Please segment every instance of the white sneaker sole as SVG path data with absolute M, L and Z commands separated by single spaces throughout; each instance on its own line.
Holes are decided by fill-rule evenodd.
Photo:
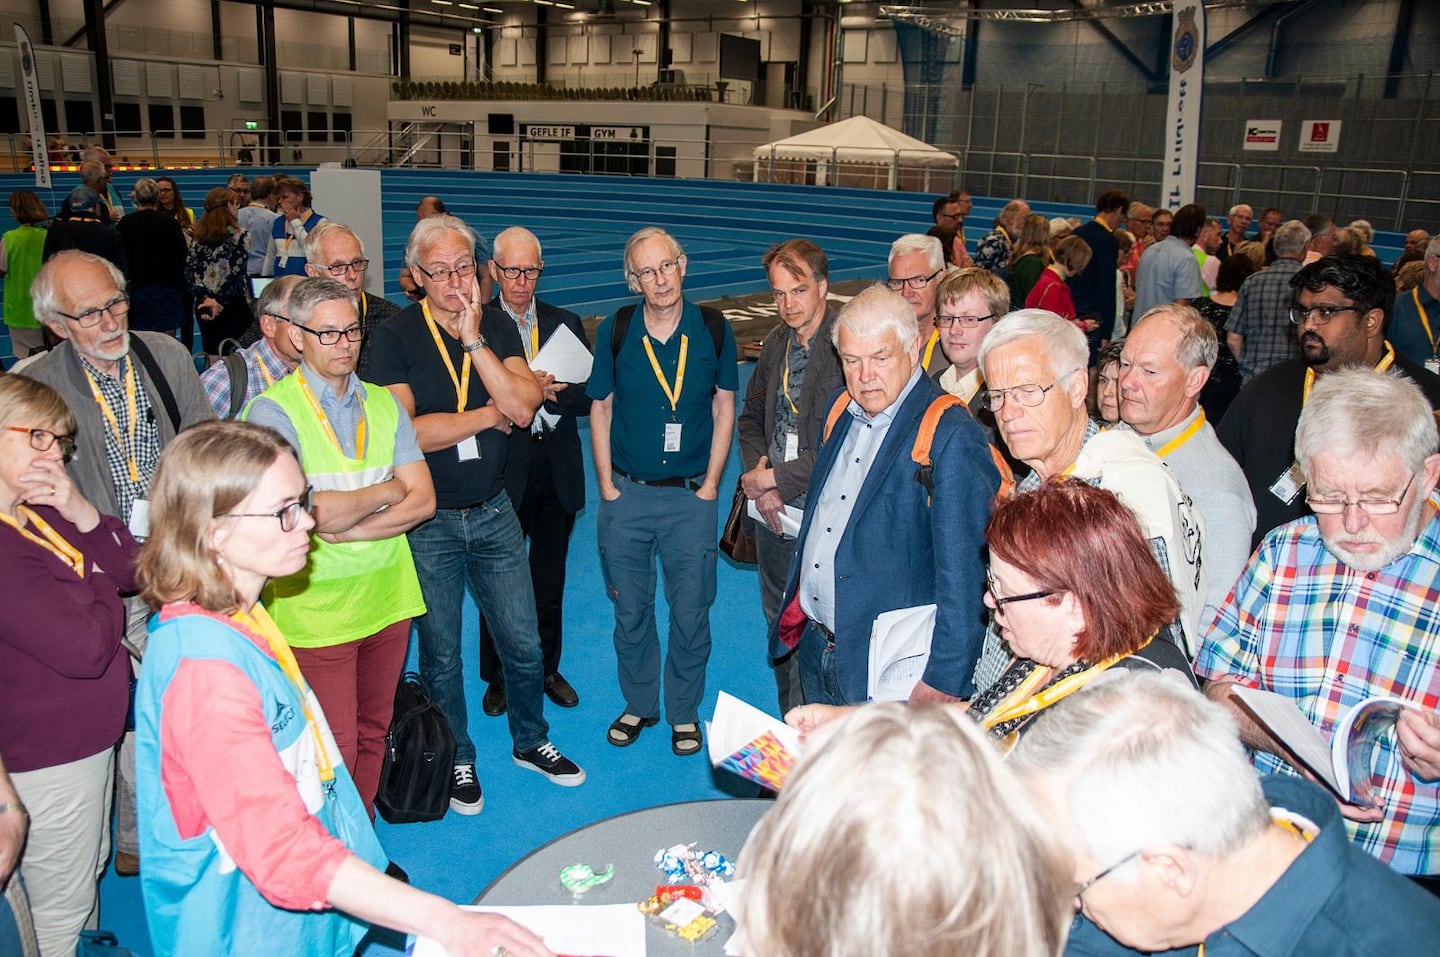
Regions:
M 452 798 L 449 803 L 450 809 L 458 814 L 466 816 L 472 816 L 480 814 L 483 809 L 484 803 L 483 794 L 480 799 L 476 804 L 471 804 L 460 802 Z
M 554 775 L 533 764 L 512 756 L 512 761 L 516 766 L 533 771 L 540 774 L 558 786 L 567 787 L 574 787 L 582 785 L 587 779 L 584 770 L 580 769 L 577 774 L 569 775 Z

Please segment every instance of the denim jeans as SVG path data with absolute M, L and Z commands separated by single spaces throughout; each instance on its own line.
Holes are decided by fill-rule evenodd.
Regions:
M 834 647 L 814 622 L 808 622 L 803 632 L 795 656 L 799 661 L 800 678 L 805 703 L 814 703 L 840 705 L 847 704 L 841 692 L 837 678 Z
M 416 570 L 428 613 L 416 619 L 421 673 L 451 725 L 457 744 L 455 764 L 475 763 L 475 747 L 468 733 L 461 650 L 463 596 L 467 587 L 488 625 L 501 659 L 508 699 L 507 716 L 514 747 L 524 752 L 548 740 L 548 727 L 543 712 L 543 673 L 532 585 L 522 532 L 508 496 L 503 491 L 479 506 L 457 509 L 438 509 L 434 518 L 408 533 Z
M 805 703 L 800 678 L 799 654 L 793 651 L 777 661 L 769 659 L 769 636 L 774 632 L 796 547 L 797 541 L 775 533 L 762 521 L 755 521 L 757 559 L 763 611 L 766 619 L 767 628 L 762 650 L 770 664 L 776 683 L 780 712 L 782 716 L 791 709 Z

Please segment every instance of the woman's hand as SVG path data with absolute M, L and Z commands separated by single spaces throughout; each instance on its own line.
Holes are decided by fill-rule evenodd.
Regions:
M 75 489 L 62 463 L 54 459 L 37 459 L 26 472 L 18 476 L 23 489 L 22 502 L 31 505 L 43 505 L 53 508 L 82 532 L 89 532 L 99 524 L 99 511 Z
M 553 957 L 552 951 L 546 948 L 542 939 L 527 929 L 502 916 L 457 910 L 455 916 L 436 929 L 435 937 L 452 957 L 494 957 L 502 954 L 508 957 Z

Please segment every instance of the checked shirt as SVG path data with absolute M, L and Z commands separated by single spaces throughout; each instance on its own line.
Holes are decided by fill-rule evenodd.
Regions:
M 1290 697 L 1327 740 L 1346 711 L 1369 696 L 1384 695 L 1407 699 L 1434 713 L 1440 706 L 1440 522 L 1433 499 L 1426 506 L 1428 519 L 1412 549 L 1378 572 L 1360 572 L 1341 563 L 1325 548 L 1313 515 L 1279 527 L 1267 535 L 1209 629 L 1193 670 L 1201 678 L 1238 677 L 1245 684 Z M 1345 823 L 1356 843 L 1393 869 L 1407 875 L 1440 874 L 1440 782 L 1424 782 L 1402 767 L 1394 735 L 1387 735 L 1372 758 L 1372 783 L 1384 800 L 1387 818 L 1372 824 Z M 1253 761 L 1261 773 L 1297 773 L 1290 765 L 1267 753 L 1256 753 Z

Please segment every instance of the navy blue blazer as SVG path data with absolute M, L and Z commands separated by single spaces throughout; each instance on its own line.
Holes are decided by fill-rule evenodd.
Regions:
M 836 670 L 844 701 L 855 704 L 867 700 L 869 637 L 874 619 L 884 611 L 932 603 L 938 606 L 930 658 L 922 680 L 929 686 L 961 698 L 973 696 L 973 669 L 981 651 L 986 623 L 984 531 L 1000 481 L 984 432 L 969 412 L 957 406 L 943 413 L 932 443 L 934 499 L 929 503 L 911 454 L 925 411 L 944 392 L 932 379 L 923 375 L 899 409 L 863 485 L 836 554 Z M 800 567 L 815 508 L 806 510 L 785 591 L 784 610 L 771 634 L 771 654 L 777 658 L 789 653 L 797 638 Z M 847 412 L 839 417 L 831 435 L 820 446 L 809 486 L 810 502 L 816 503 L 855 418 Z
M 579 512 L 585 505 L 585 479 L 576 416 L 588 416 L 591 404 L 586 394 L 586 382 L 571 384 L 543 408 L 562 417 L 548 438 L 552 475 L 557 497 L 565 511 L 572 514 Z M 509 436 L 503 485 L 517 510 L 523 498 L 528 476 L 531 442 L 528 428 L 515 428 Z M 537 299 L 535 305 L 541 347 L 563 323 L 589 349 L 590 344 L 579 316 L 573 312 L 549 305 Z M 496 298 L 484 308 L 513 323 Z

